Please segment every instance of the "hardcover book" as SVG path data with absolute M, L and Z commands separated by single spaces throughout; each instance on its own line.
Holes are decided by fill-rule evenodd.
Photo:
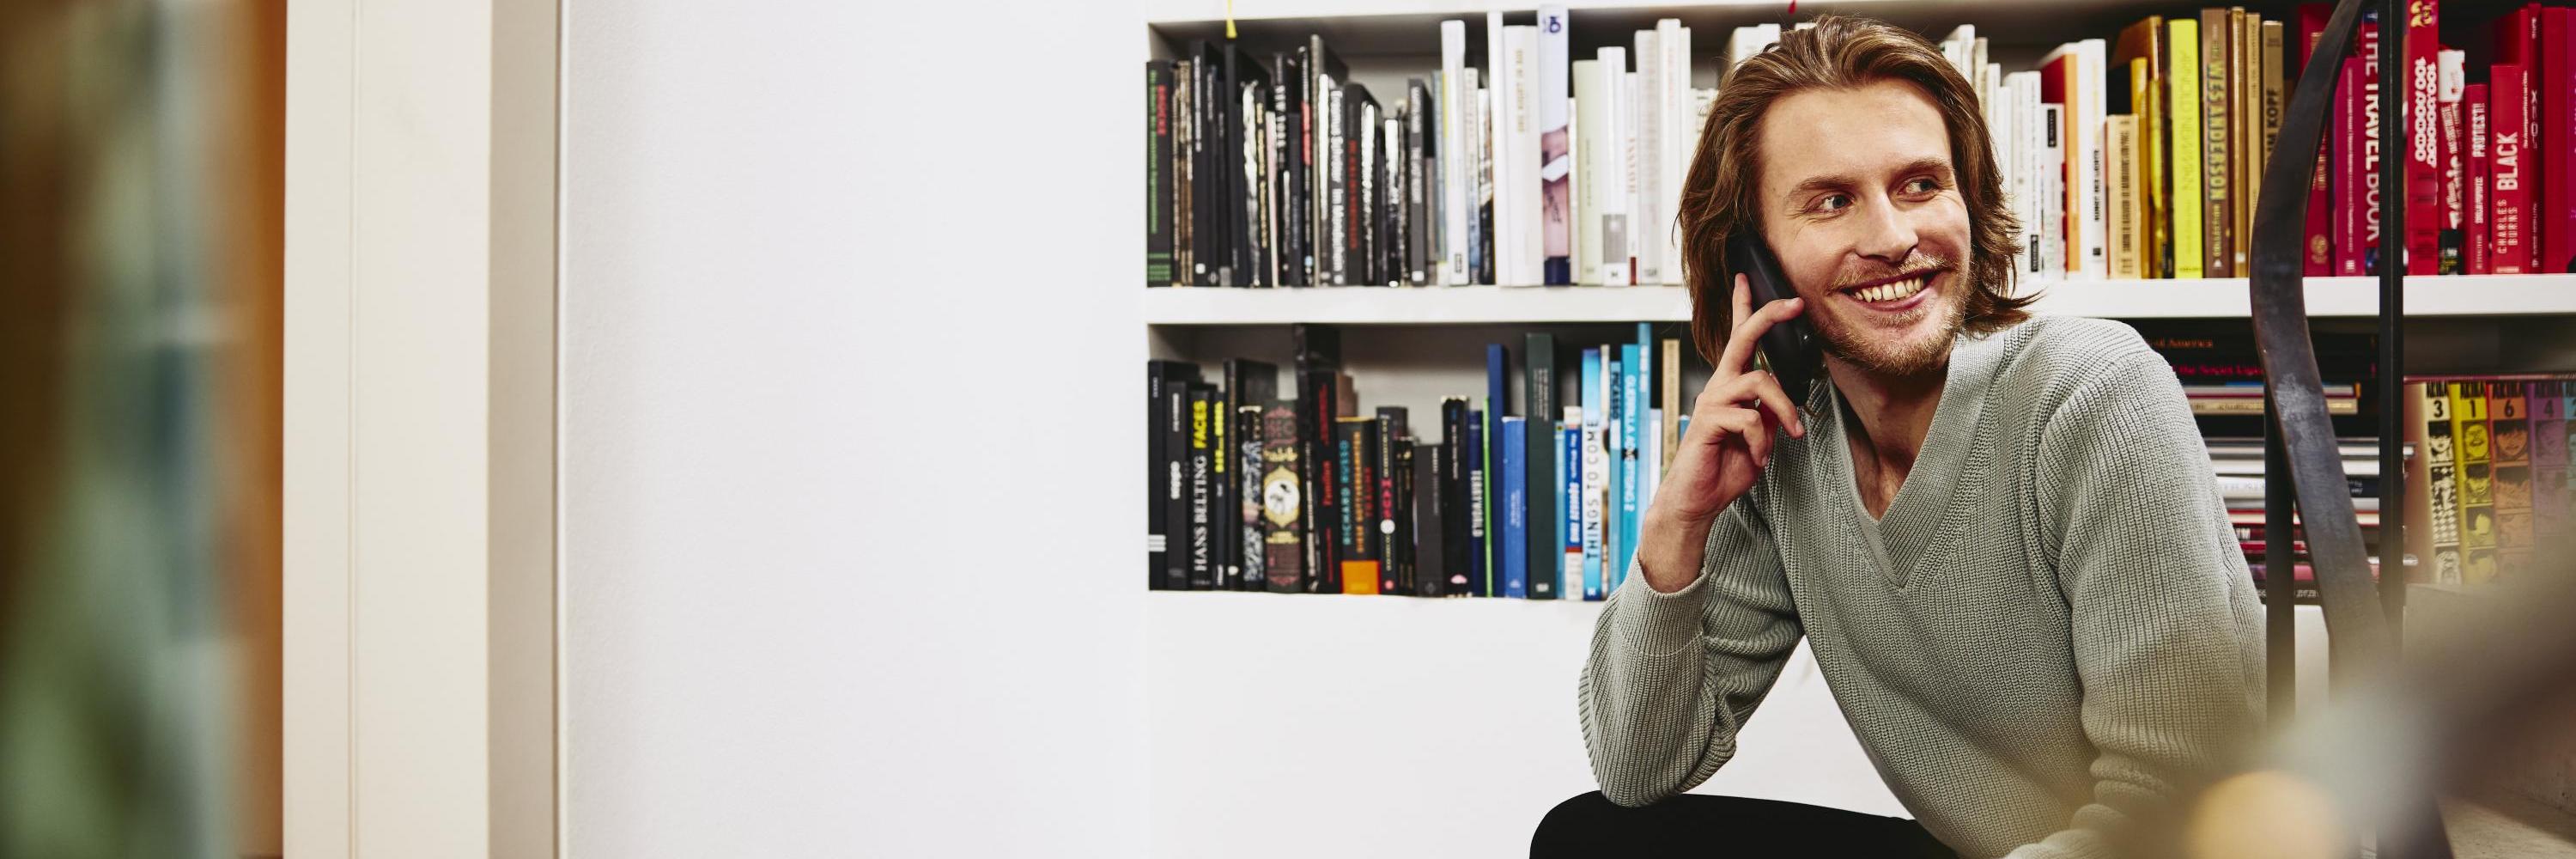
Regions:
M 1555 529 L 1557 518 L 1550 515 L 1556 508 L 1557 443 L 1553 417 L 1559 412 L 1556 395 L 1555 344 L 1553 336 L 1545 333 L 1525 334 L 1523 355 L 1525 388 L 1523 402 L 1527 416 L 1522 444 L 1528 459 L 1527 514 L 1531 522 L 1531 535 L 1525 542 L 1525 564 L 1529 581 L 1529 599 L 1556 599 L 1560 574 L 1557 567 L 1561 554 Z
M 1377 525 L 1379 497 L 1376 491 L 1378 462 L 1378 421 L 1372 417 L 1342 417 L 1335 420 L 1334 432 L 1338 460 L 1335 466 L 1341 485 L 1348 488 L 1337 522 L 1337 541 L 1342 553 L 1340 563 L 1341 593 L 1359 595 L 1378 594 L 1383 544 Z
M 1289 403 L 1274 403 L 1263 414 L 1264 443 L 1262 450 L 1263 474 L 1260 501 L 1264 523 L 1261 532 L 1264 548 L 1264 571 L 1270 593 L 1296 593 L 1308 591 L 1305 543 L 1306 537 L 1304 491 L 1300 455 L 1305 446 L 1299 431 L 1299 410 Z
M 1525 417 L 1508 416 L 1502 419 L 1501 445 L 1501 537 L 1497 554 L 1501 561 L 1503 585 L 1499 597 L 1526 598 L 1529 594 L 1528 538 L 1529 534 Z

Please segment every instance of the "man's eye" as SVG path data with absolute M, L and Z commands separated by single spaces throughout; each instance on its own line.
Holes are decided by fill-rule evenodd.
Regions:
M 1928 177 L 1919 177 L 1909 181 L 1905 187 L 1909 193 L 1920 195 L 1935 193 L 1940 189 L 1939 183 L 1935 180 Z
M 1815 208 L 1820 211 L 1837 211 L 1851 206 L 1851 199 L 1848 195 L 1840 194 L 1828 194 L 1818 199 Z

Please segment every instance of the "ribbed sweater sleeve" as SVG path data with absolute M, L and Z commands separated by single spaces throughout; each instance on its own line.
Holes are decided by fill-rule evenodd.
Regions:
M 1578 691 L 1578 708 L 1592 769 L 1605 797 L 1623 806 L 1642 806 L 1687 790 L 1707 780 L 1734 754 L 1737 731 L 1775 681 L 1802 632 L 1781 563 L 1750 492 L 1720 513 L 1713 524 L 1699 577 L 1672 594 L 1652 590 L 1636 563 L 1602 608 Z
M 2038 529 L 2068 608 L 2081 701 L 2080 726 L 2098 752 L 2089 769 L 2094 788 L 2063 830 L 2009 852 L 2011 859 L 2108 856 L 2116 849 L 2155 849 L 2130 840 L 2169 830 L 2179 798 L 2190 796 L 2232 751 L 2231 738 L 2251 737 L 2261 720 L 2262 666 L 2258 621 L 2245 565 L 2180 385 L 2166 361 L 2140 346 L 2085 374 L 2041 430 L 2035 473 L 2052 476 L 2036 488 Z

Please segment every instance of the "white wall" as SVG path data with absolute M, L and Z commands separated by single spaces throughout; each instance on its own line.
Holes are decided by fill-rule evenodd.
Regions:
M 574 856 L 1140 855 L 1146 851 L 1141 598 L 1129 561 L 1138 554 L 1135 384 L 1144 336 L 1134 325 L 1140 196 L 1132 186 L 1140 35 L 1133 11 L 1029 0 L 991 4 L 570 0 L 567 13 L 564 163 L 563 504 L 569 845 Z

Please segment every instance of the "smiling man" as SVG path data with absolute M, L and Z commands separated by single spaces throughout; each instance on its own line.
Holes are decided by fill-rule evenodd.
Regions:
M 2256 597 L 2188 406 L 2171 368 L 2124 324 L 2029 314 L 2011 290 L 2015 232 L 1973 90 L 1934 47 L 1907 30 L 1830 15 L 1742 64 L 1728 76 L 1700 139 L 1679 212 L 1698 347 L 1716 369 L 1645 519 L 1634 569 L 1602 611 L 1579 687 L 1579 713 L 1599 790 L 1562 803 L 1539 827 L 1534 855 L 1882 855 L 2060 857 L 2154 853 L 2181 805 L 2251 738 L 2261 719 L 2263 658 Z M 1682 794 L 1718 771 L 1802 635 L 1863 747 L 1912 821 L 1761 800 Z M 1780 324 L 1811 324 L 1826 346 L 1812 391 L 1784 391 L 1770 373 L 1747 368 L 1758 335 Z M 1773 250 L 1797 297 L 1754 308 L 1723 250 L 1743 230 Z

